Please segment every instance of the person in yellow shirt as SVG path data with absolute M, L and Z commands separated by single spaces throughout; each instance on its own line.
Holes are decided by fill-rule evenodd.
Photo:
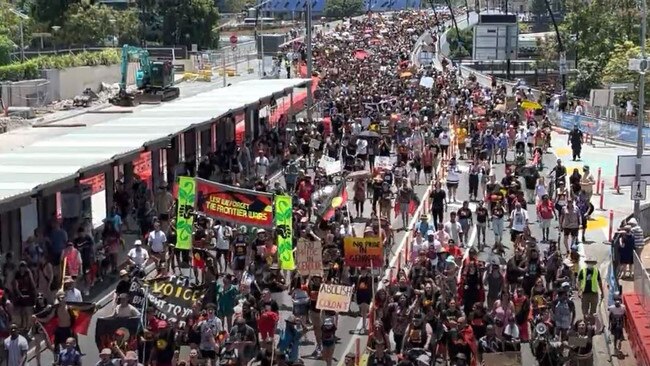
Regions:
M 458 157 L 462 160 L 464 159 L 464 155 L 466 151 L 466 145 L 467 129 L 461 126 L 455 129 L 457 130 L 455 131 L 458 150 L 460 157 Z

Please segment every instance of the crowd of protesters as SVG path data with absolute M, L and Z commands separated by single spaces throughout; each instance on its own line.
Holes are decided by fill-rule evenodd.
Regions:
M 120 271 L 114 317 L 142 316 L 140 310 L 129 304 L 131 277 L 140 275 L 147 262 L 155 262 L 157 278 L 182 275 L 181 267 L 191 260 L 192 284 L 208 284 L 210 289 L 182 322 L 170 323 L 149 314 L 140 342 L 148 345 L 143 353 L 139 345 L 117 344 L 100 352 L 100 365 L 119 362 L 149 365 L 248 365 L 250 361 L 268 365 L 303 365 L 303 340 L 313 337 L 316 346 L 312 356 L 331 366 L 336 359 L 338 315 L 315 307 L 321 283 L 353 285 L 362 328 L 356 330 L 367 344 L 368 365 L 416 365 L 424 356 L 432 366 L 438 360 L 453 365 L 476 365 L 491 354 L 516 353 L 528 345 L 540 365 L 561 365 L 568 359 L 579 364 L 592 364 L 592 337 L 603 329 L 594 316 L 603 293 L 603 279 L 592 258 L 582 258 L 579 250 L 593 206 L 590 202 L 594 182 L 588 168 L 569 176 L 560 159 L 547 178 L 541 164 L 550 141 L 549 120 L 511 105 L 504 86 L 482 87 L 471 77 L 463 81 L 449 61 L 443 61 L 440 69 L 412 64 L 411 53 L 419 35 L 430 31 L 435 39 L 438 24 L 448 20 L 444 14 L 434 17 L 415 10 L 385 15 L 370 14 L 315 34 L 314 67 L 320 80 L 317 99 L 324 109 L 324 120 L 298 122 L 294 132 L 277 131 L 254 143 L 224 149 L 177 172 L 238 185 L 253 176 L 252 189 L 293 194 L 294 248 L 301 238 L 322 243 L 324 274 L 308 276 L 280 269 L 275 231 L 222 222 L 200 215 L 195 219 L 194 247 L 205 254 L 198 259 L 175 249 L 174 201 L 168 190 L 135 192 L 152 198 L 120 200 L 101 238 L 118 248 L 129 205 L 134 201 L 149 203 L 152 216 L 128 253 L 132 271 Z M 52 248 L 54 242 L 24 251 L 25 263 L 18 266 L 2 297 L 0 313 L 12 340 L 18 329 L 32 327 L 31 315 L 46 303 L 82 300 L 77 278 L 85 273 L 85 268 L 69 267 L 62 293 L 53 274 L 58 273 L 38 248 Z M 344 238 L 351 236 L 379 237 L 385 249 L 393 246 L 396 231 L 407 231 L 405 263 L 398 271 L 348 267 L 343 260 Z M 49 239 L 62 245 L 54 256 L 84 265 L 83 245 L 90 233 L 80 228 L 77 241 L 58 238 L 55 223 Z M 349 179 L 353 209 L 341 204 L 331 215 L 324 215 L 327 188 Z M 82 359 L 73 337 L 59 340 L 53 347 L 60 365 L 81 365 Z M 273 294 L 287 292 L 293 300 L 293 314 L 285 318 Z M 284 183 L 268 181 L 270 159 L 284 164 Z M 323 157 L 340 162 L 340 169 L 331 175 L 319 162 Z M 118 271 L 110 250 L 106 253 L 108 270 Z M 424 202 L 420 217 L 413 218 L 413 203 Z M 626 311 L 613 309 L 616 328 Z M 357 355 L 344 355 L 344 364 L 352 366 Z M 417 197 L 417 186 L 428 187 L 426 197 Z M 366 224 L 362 232 L 355 231 L 353 223 Z M 537 221 L 542 237 L 532 235 Z M 622 235 L 621 249 L 631 241 Z M 10 351 L 9 360 L 21 359 Z M 187 354 L 181 352 L 182 345 L 190 347 Z M 18 339 L 19 357 L 24 347 Z M 386 263 L 392 253 L 385 250 Z

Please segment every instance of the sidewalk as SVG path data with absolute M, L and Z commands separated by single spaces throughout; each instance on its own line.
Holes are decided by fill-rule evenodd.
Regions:
M 638 319 L 645 317 L 647 322 L 650 316 L 644 307 L 644 301 L 639 302 L 634 295 L 643 296 L 650 296 L 650 294 L 635 294 L 635 280 L 623 279 L 620 282 L 625 305 L 627 306 L 626 339 L 623 343 L 622 347 L 623 359 L 614 359 L 616 364 L 623 366 L 630 366 L 643 364 L 643 357 L 650 353 L 650 349 L 634 349 L 633 345 L 630 339 L 633 335 L 628 333 L 635 320 L 642 324 L 644 323 Z M 647 271 L 650 266 L 650 242 L 646 241 L 646 245 L 642 248 L 636 250 L 644 270 Z M 642 329 L 637 330 L 643 339 L 639 340 L 640 345 L 647 344 L 647 325 Z M 635 273 L 635 279 L 638 279 L 639 274 Z M 640 270 L 636 267 L 635 270 Z

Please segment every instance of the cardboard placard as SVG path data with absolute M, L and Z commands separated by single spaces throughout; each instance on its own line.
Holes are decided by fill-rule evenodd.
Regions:
M 295 255 L 296 259 L 298 272 L 303 276 L 318 275 L 323 275 L 323 259 L 322 246 L 320 241 L 310 241 L 304 238 L 300 238 L 298 241 Z
M 350 286 L 327 284 L 321 284 L 317 300 L 316 308 L 320 310 L 327 310 L 337 312 L 347 312 L 350 306 L 352 295 L 354 291 L 354 287 Z
M 340 160 L 336 160 L 328 156 L 322 156 L 319 162 L 319 167 L 325 170 L 326 175 L 331 175 L 339 173 L 342 169 L 342 165 Z
M 375 166 L 377 169 L 381 169 L 390 170 L 393 168 L 393 165 L 390 157 L 382 156 L 376 156 L 375 159 Z
M 378 237 L 365 237 L 361 238 L 357 237 L 346 237 L 344 240 L 344 263 L 349 266 L 354 267 L 362 267 L 381 266 L 383 263 L 383 246 Z
M 309 147 L 313 149 L 319 149 L 321 144 L 321 141 L 317 139 L 311 139 L 310 142 Z

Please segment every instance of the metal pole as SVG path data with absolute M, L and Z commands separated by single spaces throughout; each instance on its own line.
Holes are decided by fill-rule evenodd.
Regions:
M 605 133 L 604 144 L 606 146 L 607 141 L 609 134 L 609 129 L 611 121 L 610 118 L 610 111 L 611 107 L 610 103 L 611 97 L 611 86 L 608 86 L 608 97 L 607 102 L 606 117 L 606 121 L 607 129 Z
M 312 29 L 312 0 L 307 0 L 306 19 L 306 36 L 305 34 L 306 42 L 307 64 L 307 78 L 311 78 L 313 71 Z M 313 96 L 311 85 L 308 85 L 307 90 L 307 120 L 310 124 L 312 122 L 312 118 Z
M 639 77 L 639 101 L 638 114 L 637 137 L 637 158 L 635 164 L 635 181 L 641 181 L 642 159 L 644 147 L 643 131 L 645 114 L 644 109 L 644 104 L 645 70 L 641 70 Z M 640 38 L 641 58 L 643 61 L 646 57 L 646 43 L 647 21 L 647 5 L 646 0 L 641 0 L 642 7 L 641 32 Z M 640 218 L 640 200 L 634 200 L 634 213 L 635 217 Z
M 23 24 L 24 22 L 21 17 L 20 24 L 20 32 L 21 52 L 20 51 L 21 58 L 21 62 L 24 62 L 25 60 L 25 55 L 24 36 L 24 31 Z
M 227 48 L 224 48 L 222 55 L 222 67 L 223 83 L 223 87 L 226 87 L 227 85 L 226 66 L 226 56 Z
M 556 38 L 558 43 L 558 50 L 560 55 L 565 52 L 564 46 L 562 42 L 559 30 L 552 10 L 549 0 L 545 0 L 545 3 L 550 16 L 556 34 Z M 566 77 L 565 73 L 561 73 L 562 89 L 563 90 L 567 89 L 566 88 Z

